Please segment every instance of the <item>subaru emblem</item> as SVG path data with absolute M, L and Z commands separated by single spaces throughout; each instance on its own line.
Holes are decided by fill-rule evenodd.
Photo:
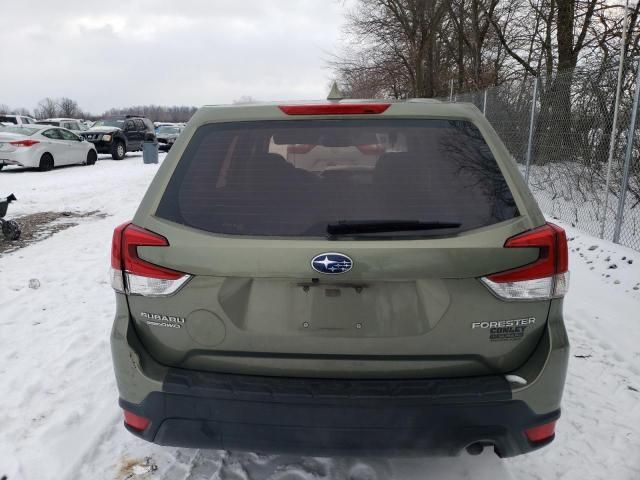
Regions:
M 353 262 L 351 258 L 341 253 L 330 252 L 320 254 L 314 257 L 311 262 L 311 265 L 314 270 L 320 273 L 327 274 L 340 274 L 348 272 L 353 267 Z

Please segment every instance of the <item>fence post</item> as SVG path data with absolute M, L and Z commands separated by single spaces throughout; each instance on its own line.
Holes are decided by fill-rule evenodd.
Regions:
M 484 92 L 483 109 L 483 114 L 486 118 L 487 99 L 487 97 L 488 89 L 485 89 Z
M 534 129 L 535 113 L 537 94 L 539 78 L 538 76 L 535 77 L 534 88 L 532 98 L 532 103 L 530 117 L 529 132 L 527 149 L 526 160 L 525 179 L 528 186 L 529 181 L 530 165 L 531 162 L 532 146 Z
M 615 225 L 613 240 L 614 243 L 619 243 L 621 228 L 623 222 L 624 212 L 624 208 L 629 178 L 630 162 L 634 144 L 635 129 L 640 90 L 640 60 L 637 67 L 636 83 L 629 129 L 627 137 L 627 143 L 624 162 L 623 176 L 621 186 Z
M 612 125 L 607 165 L 603 206 L 601 213 L 600 238 L 603 239 L 605 227 L 609 196 L 609 189 L 612 164 L 616 141 L 619 105 L 621 91 L 623 71 L 626 49 L 626 40 L 628 20 L 628 8 L 629 0 L 626 0 L 625 4 L 622 36 L 621 43 L 621 51 L 618 72 L 616 92 L 614 108 L 614 115 Z
M 453 101 L 453 97 L 454 81 L 452 78 L 450 81 L 450 89 L 449 102 L 451 102 Z

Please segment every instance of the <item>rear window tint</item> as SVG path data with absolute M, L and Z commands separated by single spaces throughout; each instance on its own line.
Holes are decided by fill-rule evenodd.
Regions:
M 512 195 L 496 161 L 478 129 L 471 122 L 440 120 L 344 120 L 263 121 L 204 125 L 197 130 L 180 160 L 163 196 L 156 213 L 159 217 L 210 232 L 235 235 L 325 237 L 328 224 L 343 221 L 393 221 L 452 222 L 461 224 L 457 228 L 424 232 L 394 232 L 393 237 L 446 235 L 493 224 L 518 215 Z

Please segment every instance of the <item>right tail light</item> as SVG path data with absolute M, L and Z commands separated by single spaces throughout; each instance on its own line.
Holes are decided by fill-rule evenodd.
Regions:
M 564 229 L 552 223 L 547 223 L 541 227 L 528 231 L 508 239 L 505 244 L 505 248 L 538 248 L 540 253 L 537 260 L 527 265 L 481 278 L 482 282 L 498 297 L 505 300 L 542 300 L 562 297 L 567 293 L 569 283 L 568 260 L 568 249 L 566 235 Z

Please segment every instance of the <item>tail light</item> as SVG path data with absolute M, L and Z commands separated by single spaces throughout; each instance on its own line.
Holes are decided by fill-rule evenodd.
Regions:
M 39 141 L 30 139 L 25 139 L 27 140 L 22 140 L 12 141 L 8 143 L 11 145 L 21 147 L 30 147 L 36 144 L 41 143 Z
M 331 115 L 346 114 L 350 115 L 355 114 L 378 114 L 382 113 L 388 109 L 390 105 L 389 103 L 329 103 L 325 104 L 293 105 L 279 105 L 281 111 L 288 115 Z
M 524 432 L 530 442 L 534 443 L 538 443 L 543 442 L 555 436 L 555 428 L 557 420 L 528 429 Z
M 142 259 L 138 255 L 137 248 L 141 246 L 149 246 L 160 247 L 169 246 L 167 239 L 160 235 L 141 228 L 130 223 L 126 223 L 119 226 L 114 230 L 112 242 L 111 267 L 111 286 L 118 292 L 152 297 L 172 295 L 192 277 L 190 275 L 153 264 Z
M 568 265 L 568 249 L 565 231 L 556 225 L 548 223 L 543 226 L 510 238 L 505 242 L 505 248 L 539 248 L 539 255 L 537 260 L 527 265 L 481 278 L 482 282 L 495 294 L 500 298 L 506 300 L 540 300 L 563 297 L 567 293 L 569 280 Z
M 143 431 L 150 425 L 150 420 L 144 417 L 139 416 L 127 410 L 123 410 L 124 416 L 124 420 L 125 424 L 137 431 Z

